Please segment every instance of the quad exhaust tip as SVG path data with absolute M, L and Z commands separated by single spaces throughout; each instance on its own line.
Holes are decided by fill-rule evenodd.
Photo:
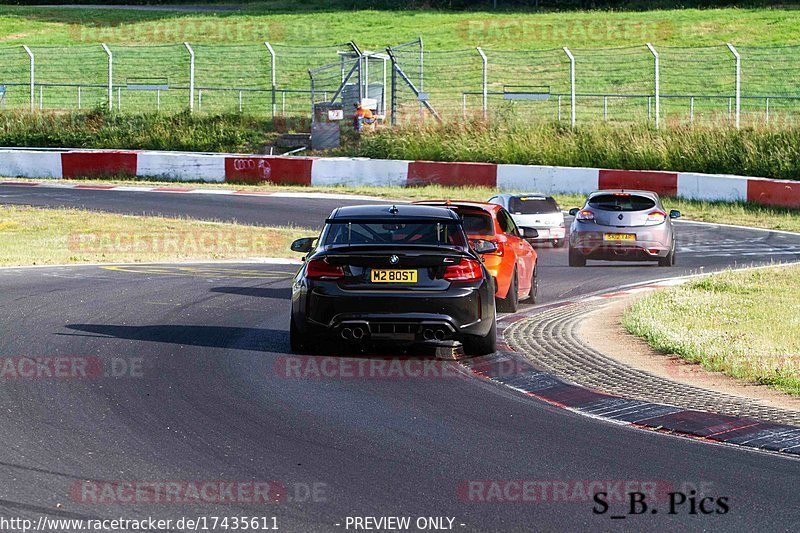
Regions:
M 359 341 L 363 339 L 365 335 L 365 329 L 359 326 L 351 328 L 346 327 L 341 330 L 340 335 L 344 340 L 350 340 Z
M 427 328 L 423 330 L 423 338 L 428 341 L 437 340 L 444 340 L 448 333 L 442 328 Z
M 343 340 L 350 341 L 362 341 L 368 333 L 365 328 L 361 326 L 353 326 L 341 328 L 340 335 Z M 427 341 L 442 341 L 446 339 L 449 333 L 445 327 L 427 327 L 422 330 L 422 337 Z

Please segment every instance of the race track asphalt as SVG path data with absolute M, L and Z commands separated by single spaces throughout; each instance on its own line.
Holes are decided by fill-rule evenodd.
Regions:
M 800 521 L 800 462 L 795 459 L 616 426 L 556 408 L 461 371 L 449 362 L 447 376 L 377 376 L 299 377 L 286 373 L 287 363 L 310 369 L 312 358 L 291 356 L 288 345 L 289 282 L 294 267 L 246 264 L 117 267 L 82 266 L 0 270 L 0 358 L 67 356 L 87 359 L 122 375 L 89 379 L 24 378 L 0 380 L 0 516 L 121 517 L 275 516 L 283 531 L 345 531 L 347 516 L 449 516 L 457 531 L 612 530 L 793 530 Z M 566 249 L 541 248 L 541 303 L 576 297 L 630 283 L 749 264 L 800 260 L 800 237 L 767 232 L 680 223 L 678 265 L 671 270 L 643 264 L 594 263 L 583 269 L 566 267 Z M 187 195 L 0 187 L 0 203 L 77 206 L 118 212 L 178 215 L 266 224 L 297 223 L 316 227 L 339 201 Z M 239 502 L 220 505 L 130 502 L 92 503 L 69 491 L 87 481 L 275 480 L 287 488 L 287 498 L 267 506 Z M 611 520 L 628 509 L 616 503 L 606 515 L 593 515 L 594 503 L 571 493 L 591 481 L 611 484 L 646 482 L 676 490 L 697 488 L 707 496 L 728 497 L 729 513 L 689 514 L 688 504 L 671 516 L 663 499 L 652 503 L 659 512 Z M 549 490 L 547 502 L 485 503 L 466 501 L 459 489 L 468 480 L 529 480 L 567 483 L 572 502 Z M 350 370 L 360 358 L 329 356 L 312 361 Z M 306 486 L 323 492 L 307 499 Z

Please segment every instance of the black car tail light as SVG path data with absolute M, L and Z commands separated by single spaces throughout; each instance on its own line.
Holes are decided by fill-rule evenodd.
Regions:
M 342 267 L 337 265 L 332 265 L 328 263 L 326 258 L 314 259 L 309 261 L 306 268 L 306 277 L 310 279 L 314 279 L 329 280 L 344 278 L 344 271 Z
M 459 264 L 447 266 L 444 273 L 444 279 L 451 281 L 477 281 L 483 278 L 483 274 L 481 265 L 477 260 L 466 258 L 462 258 Z

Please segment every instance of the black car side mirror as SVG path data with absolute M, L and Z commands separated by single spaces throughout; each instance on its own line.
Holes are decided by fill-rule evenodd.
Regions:
M 539 234 L 537 229 L 530 227 L 519 227 L 520 232 L 522 237 L 528 239 L 533 239 L 538 238 Z
M 572 216 L 576 216 L 580 209 L 578 208 L 573 208 L 569 210 L 569 214 Z
M 669 218 L 674 219 L 681 217 L 681 215 L 680 211 L 676 210 L 671 210 L 669 213 Z
M 295 240 L 291 245 L 291 250 L 295 252 L 307 253 L 311 251 L 314 246 L 314 242 L 318 239 L 315 237 L 306 237 Z
M 483 254 L 495 252 L 498 250 L 497 245 L 493 242 L 486 240 L 480 239 L 476 239 L 470 241 L 471 246 L 474 251 L 479 254 Z

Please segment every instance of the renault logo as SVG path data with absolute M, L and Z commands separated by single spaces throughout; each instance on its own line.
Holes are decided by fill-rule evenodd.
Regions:
M 619 220 L 623 220 L 624 216 L 621 214 L 619 214 L 618 217 Z
M 399 257 L 396 255 L 391 255 L 389 259 L 389 261 L 392 265 L 396 265 L 399 261 Z

